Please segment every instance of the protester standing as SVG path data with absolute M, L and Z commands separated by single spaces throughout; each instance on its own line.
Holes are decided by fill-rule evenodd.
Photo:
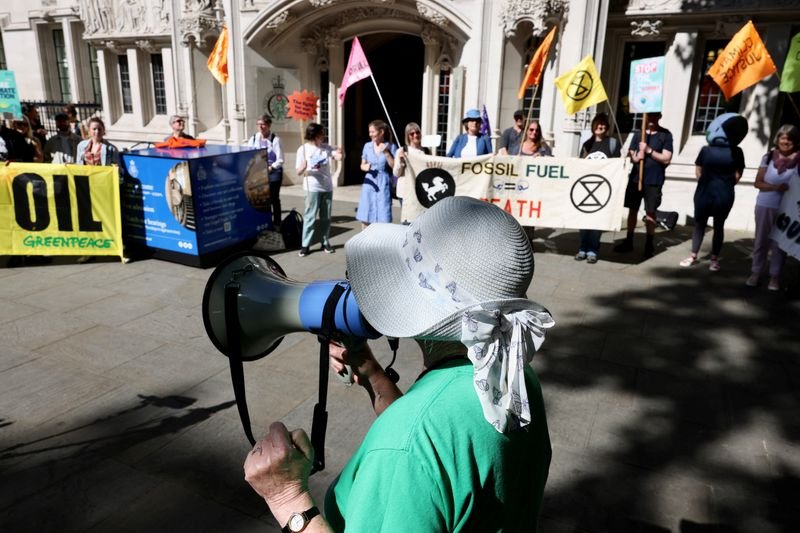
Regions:
M 396 194 L 401 201 L 410 191 L 410 187 L 413 187 L 412 177 L 406 176 L 405 170 L 408 165 L 407 158 L 407 154 L 412 153 L 417 153 L 430 155 L 430 150 L 426 147 L 422 147 L 422 136 L 420 126 L 414 122 L 409 122 L 405 128 L 405 145 L 397 150 L 394 160 L 393 175 L 398 178 L 396 190 Z
M 104 139 L 105 129 L 103 121 L 97 117 L 92 117 L 88 122 L 89 138 L 80 142 L 77 147 L 75 160 L 76 164 L 85 165 L 119 165 L 120 161 L 119 152 L 116 146 Z
M 534 120 L 529 123 L 525 133 L 525 137 L 521 144 L 520 154 L 525 156 L 540 157 L 552 157 L 552 151 L 549 145 L 544 139 L 542 135 L 541 127 L 538 121 Z
M 621 156 L 621 146 L 615 137 L 609 136 L 610 125 L 608 115 L 604 113 L 598 113 L 591 122 L 592 135 L 582 146 L 579 154 L 581 158 L 598 159 L 617 158 Z M 597 262 L 602 231 L 582 229 L 579 231 L 580 239 L 579 250 L 575 257 L 577 261 L 585 260 L 591 265 Z
M 185 126 L 185 119 L 178 115 L 171 115 L 169 120 L 172 133 L 163 140 L 167 141 L 172 137 L 178 139 L 194 140 L 194 137 L 184 132 Z
M 331 160 L 341 161 L 344 156 L 340 147 L 335 148 L 323 142 L 324 135 L 322 126 L 316 123 L 312 123 L 307 126 L 304 137 L 305 143 L 298 148 L 296 155 L 296 173 L 303 178 L 303 187 L 306 192 L 301 247 L 298 255 L 305 258 L 310 252 L 310 247 L 314 232 L 314 224 L 319 214 L 319 234 L 322 248 L 325 252 L 330 254 L 335 252 L 329 241 L 329 237 L 333 192 L 333 186 L 330 167 Z
M 27 117 L 23 116 L 22 120 L 12 120 L 12 129 L 7 129 L 4 136 L 9 154 L 8 158 L 10 161 L 25 162 L 43 162 L 43 148 L 38 139 L 33 136 L 31 130 Z
M 780 279 L 786 255 L 770 237 L 783 194 L 789 187 L 790 179 L 798 177 L 798 171 L 800 132 L 795 126 L 786 124 L 780 127 L 773 140 L 775 148 L 762 157 L 754 184 L 759 191 L 756 199 L 755 216 L 755 237 L 751 273 L 746 282 L 747 286 L 754 287 L 758 285 L 770 252 L 769 271 L 770 278 L 768 289 L 774 291 L 780 290 Z
M 446 155 L 452 158 L 468 157 L 491 154 L 492 150 L 491 140 L 488 135 L 480 135 L 480 126 L 482 122 L 480 113 L 477 109 L 469 109 L 465 115 L 462 121 L 465 131 L 457 136 Z
M 392 222 L 391 184 L 392 178 L 391 174 L 397 148 L 395 144 L 387 140 L 387 124 L 381 120 L 375 120 L 369 123 L 368 130 L 370 141 L 363 146 L 360 169 L 366 173 L 362 187 L 360 198 L 356 215 L 356 219 L 362 222 L 362 228 L 374 222 Z
M 40 116 L 37 107 L 31 104 L 24 104 L 22 107 L 23 116 L 27 121 L 30 128 L 30 133 L 33 138 L 37 140 L 37 141 L 42 149 L 45 145 L 47 140 L 47 132 L 40 120 Z
M 724 239 L 724 223 L 733 205 L 735 197 L 735 186 L 741 178 L 745 166 L 744 153 L 738 145 L 747 133 L 748 127 L 747 121 L 743 116 L 732 113 L 726 113 L 714 120 L 706 134 L 708 145 L 702 148 L 695 161 L 695 172 L 698 182 L 694 197 L 694 210 L 695 226 L 692 239 L 692 250 L 690 255 L 679 263 L 681 267 L 688 267 L 698 263 L 698 254 L 703 240 L 709 217 L 714 219 L 711 255 L 709 270 L 715 272 L 720 270 L 719 256 Z
M 88 130 L 84 128 L 78 117 L 77 108 L 74 104 L 69 104 L 64 107 L 64 112 L 68 117 L 70 131 L 82 139 L 87 139 L 89 136 Z
M 633 237 L 638 218 L 639 209 L 643 200 L 645 209 L 646 240 L 643 257 L 648 258 L 654 255 L 654 240 L 656 212 L 662 201 L 662 190 L 665 179 L 665 170 L 672 160 L 673 146 L 673 137 L 670 131 L 660 126 L 661 112 L 646 113 L 647 120 L 644 135 L 640 132 L 634 132 L 628 156 L 633 164 L 625 194 L 625 205 L 628 209 L 627 226 L 627 234 L 624 241 L 614 247 L 614 252 L 625 253 L 633 250 Z M 642 190 L 639 190 L 640 162 L 644 162 Z
M 524 121 L 525 117 L 523 110 L 518 110 L 513 113 L 514 125 L 504 130 L 498 142 L 498 155 L 518 155 L 523 136 Z
M 388 336 L 417 339 L 422 352 L 424 370 L 405 394 L 392 382 L 365 343 L 349 344 L 346 349 L 331 343 L 331 368 L 336 371 L 349 363 L 357 384 L 365 388 L 377 417 L 360 446 L 328 490 L 323 517 L 307 487 L 314 452 L 306 432 L 274 423 L 248 454 L 244 465 L 245 479 L 265 501 L 283 531 L 428 532 L 461 531 L 536 532 L 552 453 L 541 388 L 530 362 L 554 322 L 548 310 L 525 296 L 533 275 L 533 252 L 520 226 L 510 214 L 482 200 L 456 196 L 439 201 L 408 226 L 375 223 L 346 243 L 347 275 L 363 316 L 376 330 Z
M 258 130 L 248 141 L 248 147 L 265 149 L 267 152 L 267 158 L 269 182 L 270 201 L 274 226 L 279 228 L 281 221 L 282 212 L 280 198 L 280 191 L 282 183 L 283 175 L 284 154 L 280 137 L 271 131 L 272 118 L 269 115 L 265 114 L 258 119 L 257 124 Z
M 64 113 L 58 113 L 55 118 L 57 133 L 48 140 L 44 147 L 44 162 L 57 164 L 74 163 L 77 147 L 81 140 L 81 138 L 70 131 L 68 116 Z

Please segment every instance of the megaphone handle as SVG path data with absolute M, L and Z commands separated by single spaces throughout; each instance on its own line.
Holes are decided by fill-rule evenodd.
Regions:
M 229 360 L 230 369 L 236 404 L 244 431 L 251 445 L 255 445 L 255 440 L 253 436 L 246 399 L 241 348 L 240 327 L 238 315 L 238 297 L 240 286 L 237 282 L 230 282 L 225 285 L 224 304 L 225 328 L 227 333 L 228 341 L 227 355 Z

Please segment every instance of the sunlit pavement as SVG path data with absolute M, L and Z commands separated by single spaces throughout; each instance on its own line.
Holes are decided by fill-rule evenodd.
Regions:
M 574 262 L 578 232 L 536 228 L 536 273 L 528 295 L 550 309 L 558 322 L 533 362 L 543 384 L 554 454 L 541 523 L 543 532 L 761 532 L 800 531 L 800 421 L 798 323 L 800 303 L 788 293 L 745 288 L 752 236 L 729 230 L 719 273 L 709 272 L 707 258 L 689 269 L 677 265 L 688 253 L 691 227 L 658 235 L 656 257 L 642 260 L 643 237 L 637 234 L 635 252 L 625 255 L 611 253 L 613 234 L 604 234 L 599 263 Z M 249 448 L 238 421 L 226 360 L 207 339 L 201 316 L 202 292 L 211 271 L 155 260 L 78 264 L 63 259 L 50 265 L 0 269 L 0 531 L 119 532 L 164 531 L 218 532 L 279 531 L 264 505 L 243 480 L 242 461 Z M 251 414 L 257 433 L 274 420 L 309 430 L 317 392 L 317 341 L 311 334 L 297 333 L 286 337 L 276 352 L 245 367 Z M 319 501 L 374 419 L 365 392 L 330 382 L 326 470 L 312 477 L 312 488 Z M 337 189 L 334 206 L 334 256 L 320 252 L 317 244 L 305 259 L 293 251 L 272 254 L 292 279 L 308 280 L 344 277 L 344 242 L 361 228 L 353 217 L 358 188 Z M 413 342 L 401 341 L 397 367 L 404 389 L 414 382 L 422 361 Z M 302 208 L 302 191 L 284 188 L 284 209 Z M 371 343 L 384 363 L 392 357 L 384 339 Z M 785 273 L 785 283 L 797 283 L 800 271 L 793 260 Z

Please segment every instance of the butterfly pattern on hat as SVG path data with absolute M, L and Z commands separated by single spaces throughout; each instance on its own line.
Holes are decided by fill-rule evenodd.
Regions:
M 479 306 L 479 301 L 460 286 L 435 259 L 435 253 L 426 247 L 427 242 L 419 229 L 412 223 L 408 228 L 403 244 L 401 248 L 409 274 L 420 289 L 420 295 L 427 304 L 462 313 L 462 332 L 461 341 L 467 348 L 467 354 L 474 367 L 474 388 L 480 401 L 485 419 L 502 433 L 524 427 L 531 422 L 530 408 L 524 379 L 524 369 L 544 340 L 545 330 L 555 325 L 548 311 L 526 309 L 519 311 L 504 313 L 499 309 L 485 309 Z

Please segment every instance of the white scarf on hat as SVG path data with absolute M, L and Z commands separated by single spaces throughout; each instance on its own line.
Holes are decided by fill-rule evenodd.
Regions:
M 454 312 L 463 311 L 461 341 L 468 349 L 467 354 L 474 367 L 473 385 L 480 401 L 485 419 L 501 433 L 528 425 L 532 420 L 524 378 L 524 368 L 544 341 L 545 330 L 555 325 L 552 316 L 545 310 L 527 310 L 505 313 L 498 309 L 484 309 L 474 297 L 460 287 L 456 281 L 450 277 L 429 253 L 424 244 L 424 237 L 419 230 L 409 225 L 408 234 L 402 248 L 407 269 L 421 290 L 431 291 L 437 305 L 450 309 Z

